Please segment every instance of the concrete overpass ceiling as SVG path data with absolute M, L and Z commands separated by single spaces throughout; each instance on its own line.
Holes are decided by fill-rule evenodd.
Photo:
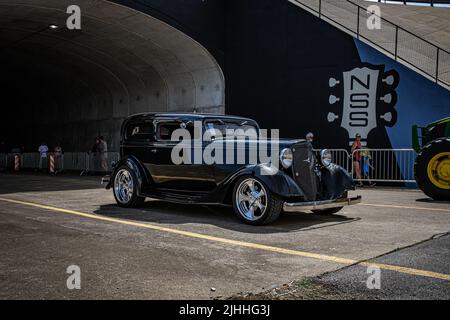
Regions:
M 46 94 L 38 95 L 58 104 L 55 117 L 64 122 L 70 123 L 91 120 L 104 120 L 120 122 L 128 114 L 150 111 L 189 111 L 224 112 L 224 93 L 225 87 L 223 74 L 217 62 L 204 47 L 180 31 L 157 19 L 125 6 L 103 0 L 0 0 L 0 58 L 4 75 L 8 72 L 8 79 L 17 83 L 17 90 L 24 92 L 23 88 L 19 88 L 26 78 L 35 79 L 27 87 L 29 95 L 37 95 L 41 88 Z M 81 9 L 81 30 L 70 30 L 66 28 L 67 6 L 77 4 Z M 40 113 L 54 113 L 56 108 L 47 106 L 45 101 L 35 100 L 35 106 L 40 105 Z M 52 24 L 58 25 L 57 29 L 48 28 Z
M 82 10 L 82 31 L 72 31 L 63 27 L 67 17 L 65 10 L 73 1 L 22 1 L 18 4 L 0 0 L 3 14 L 1 19 L 2 29 L 8 32 L 12 26 L 17 30 L 29 34 L 43 29 L 53 20 L 62 27 L 56 30 L 46 30 L 15 44 L 20 46 L 27 43 L 46 49 L 72 50 L 81 49 L 85 55 L 91 57 L 93 51 L 98 51 L 98 54 L 111 57 L 117 64 L 114 68 L 108 67 L 109 70 L 129 69 L 138 78 L 147 80 L 150 73 L 157 72 L 166 84 L 166 89 L 181 96 L 169 100 L 167 108 L 171 110 L 191 105 L 200 108 L 214 107 L 223 104 L 224 81 L 222 73 L 216 62 L 204 48 L 181 32 L 154 18 L 128 8 L 101 0 L 77 1 Z

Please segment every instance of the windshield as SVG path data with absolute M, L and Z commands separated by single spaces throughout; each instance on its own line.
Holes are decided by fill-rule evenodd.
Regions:
M 206 129 L 212 137 L 219 138 L 236 138 L 234 137 L 242 138 L 246 137 L 257 138 L 259 129 L 255 123 L 251 121 L 247 120 L 235 120 L 217 119 L 212 120 L 206 120 L 205 125 Z

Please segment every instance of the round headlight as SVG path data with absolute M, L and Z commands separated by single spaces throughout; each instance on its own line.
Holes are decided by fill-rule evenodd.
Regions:
M 320 154 L 321 158 L 321 162 L 323 166 L 328 167 L 332 162 L 332 156 L 331 151 L 330 151 L 326 149 L 322 150 Z
M 293 158 L 293 154 L 291 149 L 290 148 L 286 148 L 282 150 L 280 154 L 280 161 L 283 167 L 286 169 L 292 166 Z

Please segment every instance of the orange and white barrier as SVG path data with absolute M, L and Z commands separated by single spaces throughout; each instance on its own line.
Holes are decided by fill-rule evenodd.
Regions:
M 21 165 L 20 156 L 18 155 L 14 155 L 14 171 L 16 172 L 20 171 L 20 163 Z
M 49 156 L 49 164 L 48 169 L 49 167 L 49 173 L 51 174 L 55 174 L 56 170 L 55 169 L 55 155 L 52 153 L 50 153 Z

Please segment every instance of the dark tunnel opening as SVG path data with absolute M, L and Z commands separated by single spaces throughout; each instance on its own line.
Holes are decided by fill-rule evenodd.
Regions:
M 118 150 L 120 125 L 124 118 L 131 114 L 146 112 L 203 112 L 224 113 L 225 87 L 222 70 L 212 55 L 197 42 L 182 32 L 155 18 L 124 6 L 102 0 L 76 1 L 82 11 L 82 30 L 69 30 L 66 26 L 68 1 L 35 0 L 30 2 L 0 1 L 0 62 L 2 66 L 1 84 L 3 107 L 0 129 L 0 142 L 5 141 L 7 149 L 23 147 L 25 152 L 34 152 L 43 141 L 51 147 L 60 141 L 65 151 L 88 151 L 96 136 L 104 135 L 111 150 Z M 49 28 L 53 24 L 58 28 Z

